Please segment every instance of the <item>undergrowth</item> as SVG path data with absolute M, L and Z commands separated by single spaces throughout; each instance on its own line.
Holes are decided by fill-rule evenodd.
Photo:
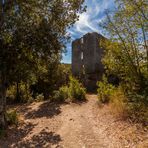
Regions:
M 113 114 L 121 118 L 130 120 L 130 121 L 138 123 L 142 123 L 143 125 L 148 127 L 148 105 L 147 101 L 148 99 L 146 95 L 139 95 L 135 93 L 131 93 L 130 95 L 123 91 L 122 86 L 115 87 L 110 84 L 107 82 L 107 78 L 103 77 L 103 81 L 97 83 L 98 85 L 98 97 L 99 103 L 109 103 L 111 107 Z
M 8 110 L 6 113 L 6 120 L 8 125 L 17 125 L 19 121 L 18 114 L 16 110 Z
M 5 114 L 6 122 L 7 126 L 12 126 L 13 125 L 17 126 L 19 122 L 19 118 L 18 114 L 16 110 L 8 109 L 10 110 L 7 110 Z M 6 129 L 4 128 L 0 128 L 0 138 L 4 137 L 6 134 Z
M 0 128 L 0 138 L 2 138 L 5 134 L 5 130 Z
M 71 76 L 70 78 L 70 82 L 69 82 L 68 86 L 63 86 L 57 91 L 55 91 L 54 96 L 54 98 L 53 96 L 54 100 L 59 101 L 64 101 L 66 100 L 75 101 L 79 100 L 77 101 L 82 101 L 86 99 L 85 97 L 86 93 L 86 90 L 79 81 L 75 78 Z
M 113 85 L 109 84 L 106 77 L 104 75 L 102 81 L 97 82 L 98 90 L 97 88 L 98 95 L 98 99 L 99 103 L 109 103 L 110 102 L 110 98 L 113 93 L 115 88 L 114 87 Z

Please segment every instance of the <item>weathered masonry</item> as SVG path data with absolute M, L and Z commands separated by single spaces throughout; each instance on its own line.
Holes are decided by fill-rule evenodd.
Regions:
M 96 86 L 96 82 L 101 79 L 104 71 L 104 67 L 101 61 L 103 54 L 103 49 L 100 45 L 100 41 L 106 39 L 101 35 L 100 34 L 93 32 L 95 33 L 89 33 L 83 36 L 83 37 L 72 42 L 72 71 L 73 75 L 80 78 L 83 82 L 86 88 L 90 91 L 95 90 Z

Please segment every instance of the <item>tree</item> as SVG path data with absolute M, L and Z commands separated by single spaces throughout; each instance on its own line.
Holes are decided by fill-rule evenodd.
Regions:
M 146 0 L 116 0 L 116 4 L 117 6 L 115 10 L 111 12 L 112 11 L 106 11 L 106 19 L 101 25 L 107 32 L 108 37 L 109 35 L 110 41 L 106 41 L 106 45 L 105 46 L 106 50 L 105 55 L 103 61 L 106 66 L 106 68 L 110 73 L 114 73 L 119 76 L 123 83 L 126 83 L 126 86 L 130 86 L 127 89 L 132 91 L 136 89 L 137 92 L 141 92 L 142 93 L 148 86 L 147 82 L 148 80 L 148 50 L 147 39 L 146 34 L 148 33 L 147 26 L 148 15 L 147 14 L 148 4 Z
M 6 97 L 6 90 L 9 85 L 20 76 L 19 81 L 23 78 L 28 79 L 28 75 L 29 71 L 34 70 L 37 66 L 39 58 L 41 61 L 48 59 L 49 63 L 51 58 L 55 55 L 61 56 L 61 54 L 64 48 L 64 45 L 68 38 L 67 34 L 66 29 L 75 22 L 78 18 L 78 13 L 82 13 L 84 11 L 84 7 L 82 7 L 84 0 L 77 1 L 75 0 L 32 0 L 28 1 L 18 0 L 0 0 L 0 61 L 0 127 L 4 128 L 6 125 L 5 115 Z
M 69 80 L 70 73 L 70 69 L 67 65 L 56 63 L 58 62 L 55 57 L 53 63 L 46 62 L 45 64 L 41 63 L 40 64 L 39 68 L 40 70 L 36 73 L 36 77 L 37 81 L 32 85 L 31 86 L 32 91 L 34 99 L 39 94 L 43 94 L 44 98 L 44 99 L 48 99 L 53 96 L 54 92 L 60 88 L 61 86 L 66 85 L 68 84 Z

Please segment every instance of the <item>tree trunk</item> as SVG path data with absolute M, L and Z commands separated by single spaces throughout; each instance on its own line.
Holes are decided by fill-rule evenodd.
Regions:
M 20 102 L 20 95 L 19 82 L 16 82 L 16 101 L 17 103 Z
M 5 116 L 6 106 L 6 88 L 5 81 L 3 78 L 0 83 L 0 128 L 3 129 L 6 127 L 6 120 Z
M 26 82 L 25 85 L 26 97 L 25 99 L 28 100 L 29 99 L 28 86 L 28 82 Z

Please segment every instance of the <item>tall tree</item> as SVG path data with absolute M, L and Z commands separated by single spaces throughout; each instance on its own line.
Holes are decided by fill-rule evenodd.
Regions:
M 68 38 L 66 30 L 71 25 L 78 19 L 78 13 L 82 13 L 84 10 L 83 4 L 84 0 L 76 1 L 78 0 L 30 0 L 26 1 L 20 0 L 0 0 L 0 127 L 2 128 L 6 126 L 5 116 L 6 96 L 6 89 L 10 82 L 10 77 L 12 82 L 14 74 L 19 76 L 27 70 L 31 70 L 36 67 L 37 63 L 37 59 L 43 60 L 48 59 L 49 62 L 55 54 L 60 56 L 62 51 L 63 51 L 64 45 Z
M 140 93 L 143 89 L 144 91 L 148 85 L 147 83 L 148 79 L 148 52 L 147 37 L 148 29 L 147 25 L 148 17 L 147 8 L 148 10 L 148 4 L 147 0 L 116 0 L 116 9 L 113 11 L 107 11 L 106 14 L 106 18 L 104 22 L 100 25 L 107 31 L 109 38 L 110 36 L 111 43 L 110 41 L 105 45 L 106 47 L 106 53 L 103 61 L 106 66 L 107 69 L 112 73 L 114 73 L 119 76 L 122 81 L 126 83 L 126 85 L 129 85 L 129 89 L 133 89 L 137 88 Z

